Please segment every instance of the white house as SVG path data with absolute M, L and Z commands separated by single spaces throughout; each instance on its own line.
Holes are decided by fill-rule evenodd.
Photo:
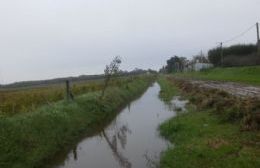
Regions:
M 197 63 L 193 64 L 193 70 L 195 71 L 199 71 L 204 69 L 208 69 L 213 67 L 213 64 L 209 63 Z
M 208 69 L 213 67 L 213 64 L 209 63 L 202 63 L 197 60 L 196 62 L 189 62 L 185 67 L 184 71 L 199 71 L 204 69 Z

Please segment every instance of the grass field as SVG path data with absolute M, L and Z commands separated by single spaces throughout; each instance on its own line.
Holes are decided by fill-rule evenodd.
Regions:
M 260 131 L 241 131 L 239 121 L 233 122 L 229 120 L 223 120 L 222 115 L 217 114 L 213 108 L 202 109 L 192 104 L 190 104 L 186 113 L 178 113 L 177 116 L 163 123 L 160 127 L 161 135 L 172 142 L 174 146 L 161 155 L 160 167 L 165 168 L 176 168 L 183 167 L 181 168 L 199 167 L 206 168 L 210 167 L 221 168 L 223 167 L 228 168 L 255 168 L 260 167 L 260 148 L 259 143 L 260 135 Z M 159 83 L 162 89 L 161 93 L 167 92 L 166 97 L 168 100 L 170 95 L 174 96 L 181 93 L 171 82 L 164 79 L 160 79 Z M 160 94 L 160 96 L 165 96 L 165 94 Z M 225 114 L 225 108 L 223 112 Z
M 143 93 L 154 80 L 154 76 L 141 76 L 132 78 L 126 83 L 118 85 L 110 86 L 107 90 L 104 97 L 100 100 L 100 92 L 98 91 L 77 96 L 73 102 L 61 101 L 40 107 L 29 113 L 19 113 L 13 116 L 0 117 L 0 168 L 27 168 L 40 167 L 47 164 L 49 158 L 53 157 L 56 153 L 77 141 L 82 134 L 89 135 L 93 133 L 96 129 L 112 120 L 115 116 L 120 108 L 135 98 Z
M 174 74 L 175 76 L 180 77 L 184 77 L 197 79 L 208 80 L 227 81 L 237 82 L 247 84 L 258 85 L 259 87 L 260 83 L 260 66 L 253 66 L 249 67 L 241 67 L 221 68 L 216 68 L 205 70 L 198 72 L 187 72 Z
M 34 88 L 12 89 L 11 90 L 5 89 L 0 90 L 0 116 L 13 115 L 19 113 L 24 113 L 33 111 L 39 107 L 48 104 L 64 99 L 65 95 L 65 83 L 63 84 L 46 86 L 44 87 Z M 73 83 L 71 87 L 72 93 L 76 96 L 90 92 L 97 91 L 101 90 L 103 86 L 103 80 L 93 80 L 93 81 Z M 111 82 L 110 85 L 119 86 L 124 85 L 132 79 L 124 77 L 119 78 L 121 79 L 117 79 Z

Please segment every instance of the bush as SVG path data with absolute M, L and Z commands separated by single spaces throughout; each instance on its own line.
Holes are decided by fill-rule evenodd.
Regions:
M 257 46 L 252 44 L 238 44 L 240 45 L 235 45 L 228 47 L 223 47 L 223 66 L 239 66 L 244 65 L 242 66 L 251 65 L 259 65 L 259 59 L 257 59 L 256 54 L 257 50 Z M 219 47 L 215 48 L 214 48 L 208 51 L 208 57 L 210 62 L 215 66 L 221 66 L 221 48 Z M 246 62 L 244 61 L 245 59 L 246 61 Z M 258 60 L 257 61 L 257 62 L 254 61 Z

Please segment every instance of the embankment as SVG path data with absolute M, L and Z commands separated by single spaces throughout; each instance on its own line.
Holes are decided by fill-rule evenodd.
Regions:
M 96 128 L 115 117 L 119 109 L 143 93 L 154 80 L 154 76 L 144 76 L 142 77 L 136 77 L 125 85 L 118 87 L 111 87 L 107 89 L 105 96 L 101 101 L 99 92 L 93 92 L 76 97 L 74 102 L 67 102 L 63 101 L 42 107 L 33 112 L 23 114 L 19 114 L 11 117 L 4 117 L 0 118 L 0 168 L 26 168 L 41 167 L 45 165 L 45 163 L 59 151 L 74 143 L 76 141 L 84 134 L 86 136 L 94 132 Z
M 185 98 L 189 99 L 188 111 L 184 113 L 180 113 L 175 117 L 167 121 L 160 126 L 160 130 L 161 134 L 172 142 L 174 146 L 166 151 L 161 157 L 160 167 L 181 167 L 185 168 L 192 167 L 221 167 L 238 167 L 236 168 L 244 167 L 260 167 L 260 148 L 259 143 L 260 137 L 259 126 L 254 115 L 260 108 L 259 100 L 251 99 L 240 99 L 219 90 L 214 89 L 210 90 L 204 90 L 183 81 L 176 81 L 170 75 L 168 78 L 164 77 L 159 81 L 162 90 L 160 96 L 166 96 L 168 100 L 170 95 L 172 96 L 180 94 Z

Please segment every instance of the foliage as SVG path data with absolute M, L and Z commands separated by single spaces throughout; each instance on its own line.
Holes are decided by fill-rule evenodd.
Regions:
M 167 59 L 167 64 L 165 68 L 167 72 L 167 73 L 178 72 L 182 72 L 184 69 L 185 63 L 186 65 L 187 59 L 185 57 L 181 57 L 176 56 L 172 57 L 168 60 Z
M 105 91 L 109 84 L 109 82 L 113 76 L 117 75 L 120 70 L 119 71 L 119 67 L 121 63 L 122 62 L 120 57 L 118 56 L 116 56 L 109 65 L 106 65 L 106 67 L 104 71 L 105 78 L 105 82 L 104 86 L 102 90 L 101 98 L 103 98 L 103 97 L 105 93 Z
M 127 78 L 128 82 L 118 87 L 118 86 L 109 87 L 102 100 L 99 99 L 101 92 L 92 92 L 76 97 L 74 102 L 70 102 L 62 101 L 54 103 L 50 106 L 43 106 L 30 113 L 23 113 L 10 117 L 1 117 L 0 120 L 0 168 L 29 168 L 45 166 L 48 162 L 48 159 L 53 157 L 57 152 L 72 144 L 83 134 L 88 136 L 101 126 L 104 126 L 116 116 L 118 109 L 144 92 L 146 89 L 154 79 L 152 76 L 143 76 L 139 77 Z
M 239 45 L 235 45 L 228 47 L 223 47 L 223 58 L 228 58 L 229 56 L 233 56 L 237 57 L 234 59 L 239 59 L 242 57 L 247 57 L 247 59 L 249 59 L 248 56 L 249 54 L 256 53 L 257 49 L 256 45 L 250 44 L 237 44 Z M 213 66 L 221 66 L 221 48 L 219 47 L 215 48 L 214 48 L 208 51 L 208 58 L 211 63 L 215 65 Z M 226 66 L 225 62 L 223 62 L 224 64 L 224 66 Z
M 191 59 L 190 63 L 197 63 L 195 62 L 204 63 L 209 63 L 209 61 L 207 57 L 201 52 L 201 53 L 202 54 L 193 56 L 192 61 Z

